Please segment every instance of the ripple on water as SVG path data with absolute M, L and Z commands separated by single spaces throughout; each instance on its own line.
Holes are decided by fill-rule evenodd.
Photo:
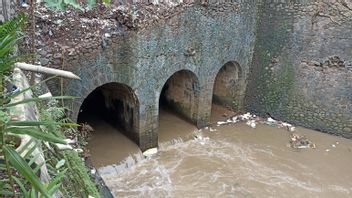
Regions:
M 244 124 L 235 124 L 237 125 L 221 126 L 212 131 L 202 130 L 203 132 L 192 133 L 192 127 L 189 132 L 196 138 L 186 141 L 180 139 L 160 144 L 158 154 L 146 160 L 139 154 L 129 156 L 122 164 L 110 167 L 110 172 L 99 170 L 107 185 L 116 197 L 320 197 L 351 197 L 352 178 L 348 176 L 350 168 L 348 164 L 352 164 L 352 156 L 348 149 L 352 147 L 352 140 L 339 139 L 340 145 L 329 153 L 325 152 L 325 147 L 336 141 L 336 137 L 304 129 L 296 129 L 300 132 L 313 138 L 318 146 L 316 150 L 307 150 L 300 152 L 296 152 L 286 147 L 289 135 L 286 130 L 259 125 L 254 129 L 248 127 Z

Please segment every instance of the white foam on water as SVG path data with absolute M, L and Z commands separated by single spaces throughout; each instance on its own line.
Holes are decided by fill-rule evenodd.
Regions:
M 125 167 L 130 167 L 121 171 L 117 171 L 105 181 L 116 197 L 207 197 L 211 196 L 218 197 L 226 197 L 236 195 L 236 197 L 251 197 L 276 195 L 279 197 L 304 197 L 308 195 L 316 196 L 327 191 L 339 192 L 342 195 L 349 195 L 351 190 L 338 185 L 332 185 L 328 186 L 328 190 L 321 186 L 320 179 L 313 170 L 299 162 L 277 156 L 273 152 L 276 148 L 268 146 L 252 144 L 250 145 L 239 142 L 232 142 L 225 139 L 213 139 L 205 136 L 199 132 L 194 139 L 184 142 L 179 139 L 160 145 L 159 154 L 147 160 L 126 160 Z M 258 159 L 269 159 L 267 163 Z M 290 192 L 295 194 L 286 194 Z M 276 161 L 280 161 L 279 165 Z

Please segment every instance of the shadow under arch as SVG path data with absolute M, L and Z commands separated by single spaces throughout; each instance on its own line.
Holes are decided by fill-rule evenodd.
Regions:
M 189 70 L 183 69 L 177 71 L 170 76 L 164 84 L 161 92 L 159 98 L 159 109 L 166 106 L 171 109 L 183 118 L 197 125 L 198 114 L 199 92 L 200 88 L 199 87 L 199 81 L 195 73 Z
M 220 68 L 216 76 L 214 81 L 213 92 L 213 103 L 220 105 L 225 106 L 233 111 L 240 111 L 243 102 L 241 98 L 242 94 L 241 86 L 240 82 L 243 77 L 241 66 L 237 62 L 233 61 L 229 61 Z
M 86 123 L 94 122 L 94 119 L 98 117 L 102 119 L 114 127 L 120 130 L 126 136 L 138 145 L 139 145 L 139 101 L 136 95 L 132 89 L 128 86 L 124 84 L 115 82 L 111 82 L 102 85 L 93 90 L 84 100 L 80 108 L 77 118 L 77 123 Z

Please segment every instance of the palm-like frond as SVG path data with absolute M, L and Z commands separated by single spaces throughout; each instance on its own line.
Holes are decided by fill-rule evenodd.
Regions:
M 0 25 L 0 74 L 3 75 L 7 73 L 18 58 L 17 56 L 13 56 L 12 53 L 15 48 L 17 41 L 23 36 L 19 36 L 18 30 L 24 23 L 26 18 L 24 13 L 20 13 L 17 17 L 4 23 Z

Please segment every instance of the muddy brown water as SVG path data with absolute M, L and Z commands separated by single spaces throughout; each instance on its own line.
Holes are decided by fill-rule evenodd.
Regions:
M 159 153 L 148 159 L 138 158 L 136 164 L 131 167 L 107 174 L 101 175 L 115 197 L 324 197 L 352 197 L 352 175 L 351 171 L 352 159 L 352 140 L 342 138 L 298 127 L 295 132 L 305 136 L 316 144 L 317 149 L 305 149 L 297 150 L 287 147 L 289 140 L 289 131 L 262 124 L 257 125 L 255 129 L 249 127 L 244 123 L 224 125 L 208 129 L 196 130 L 195 126 L 167 111 L 161 111 L 159 139 L 160 144 Z M 104 122 L 98 120 L 94 125 L 96 132 L 89 143 L 93 164 L 97 167 L 119 162 L 134 153 L 141 154 L 137 146 Z M 212 120 L 220 119 L 224 113 L 223 109 L 217 106 Z M 192 138 L 195 134 L 200 138 Z M 225 112 L 226 116 L 232 112 Z M 178 141 L 170 141 L 178 138 Z M 180 135 L 184 140 L 180 140 Z

